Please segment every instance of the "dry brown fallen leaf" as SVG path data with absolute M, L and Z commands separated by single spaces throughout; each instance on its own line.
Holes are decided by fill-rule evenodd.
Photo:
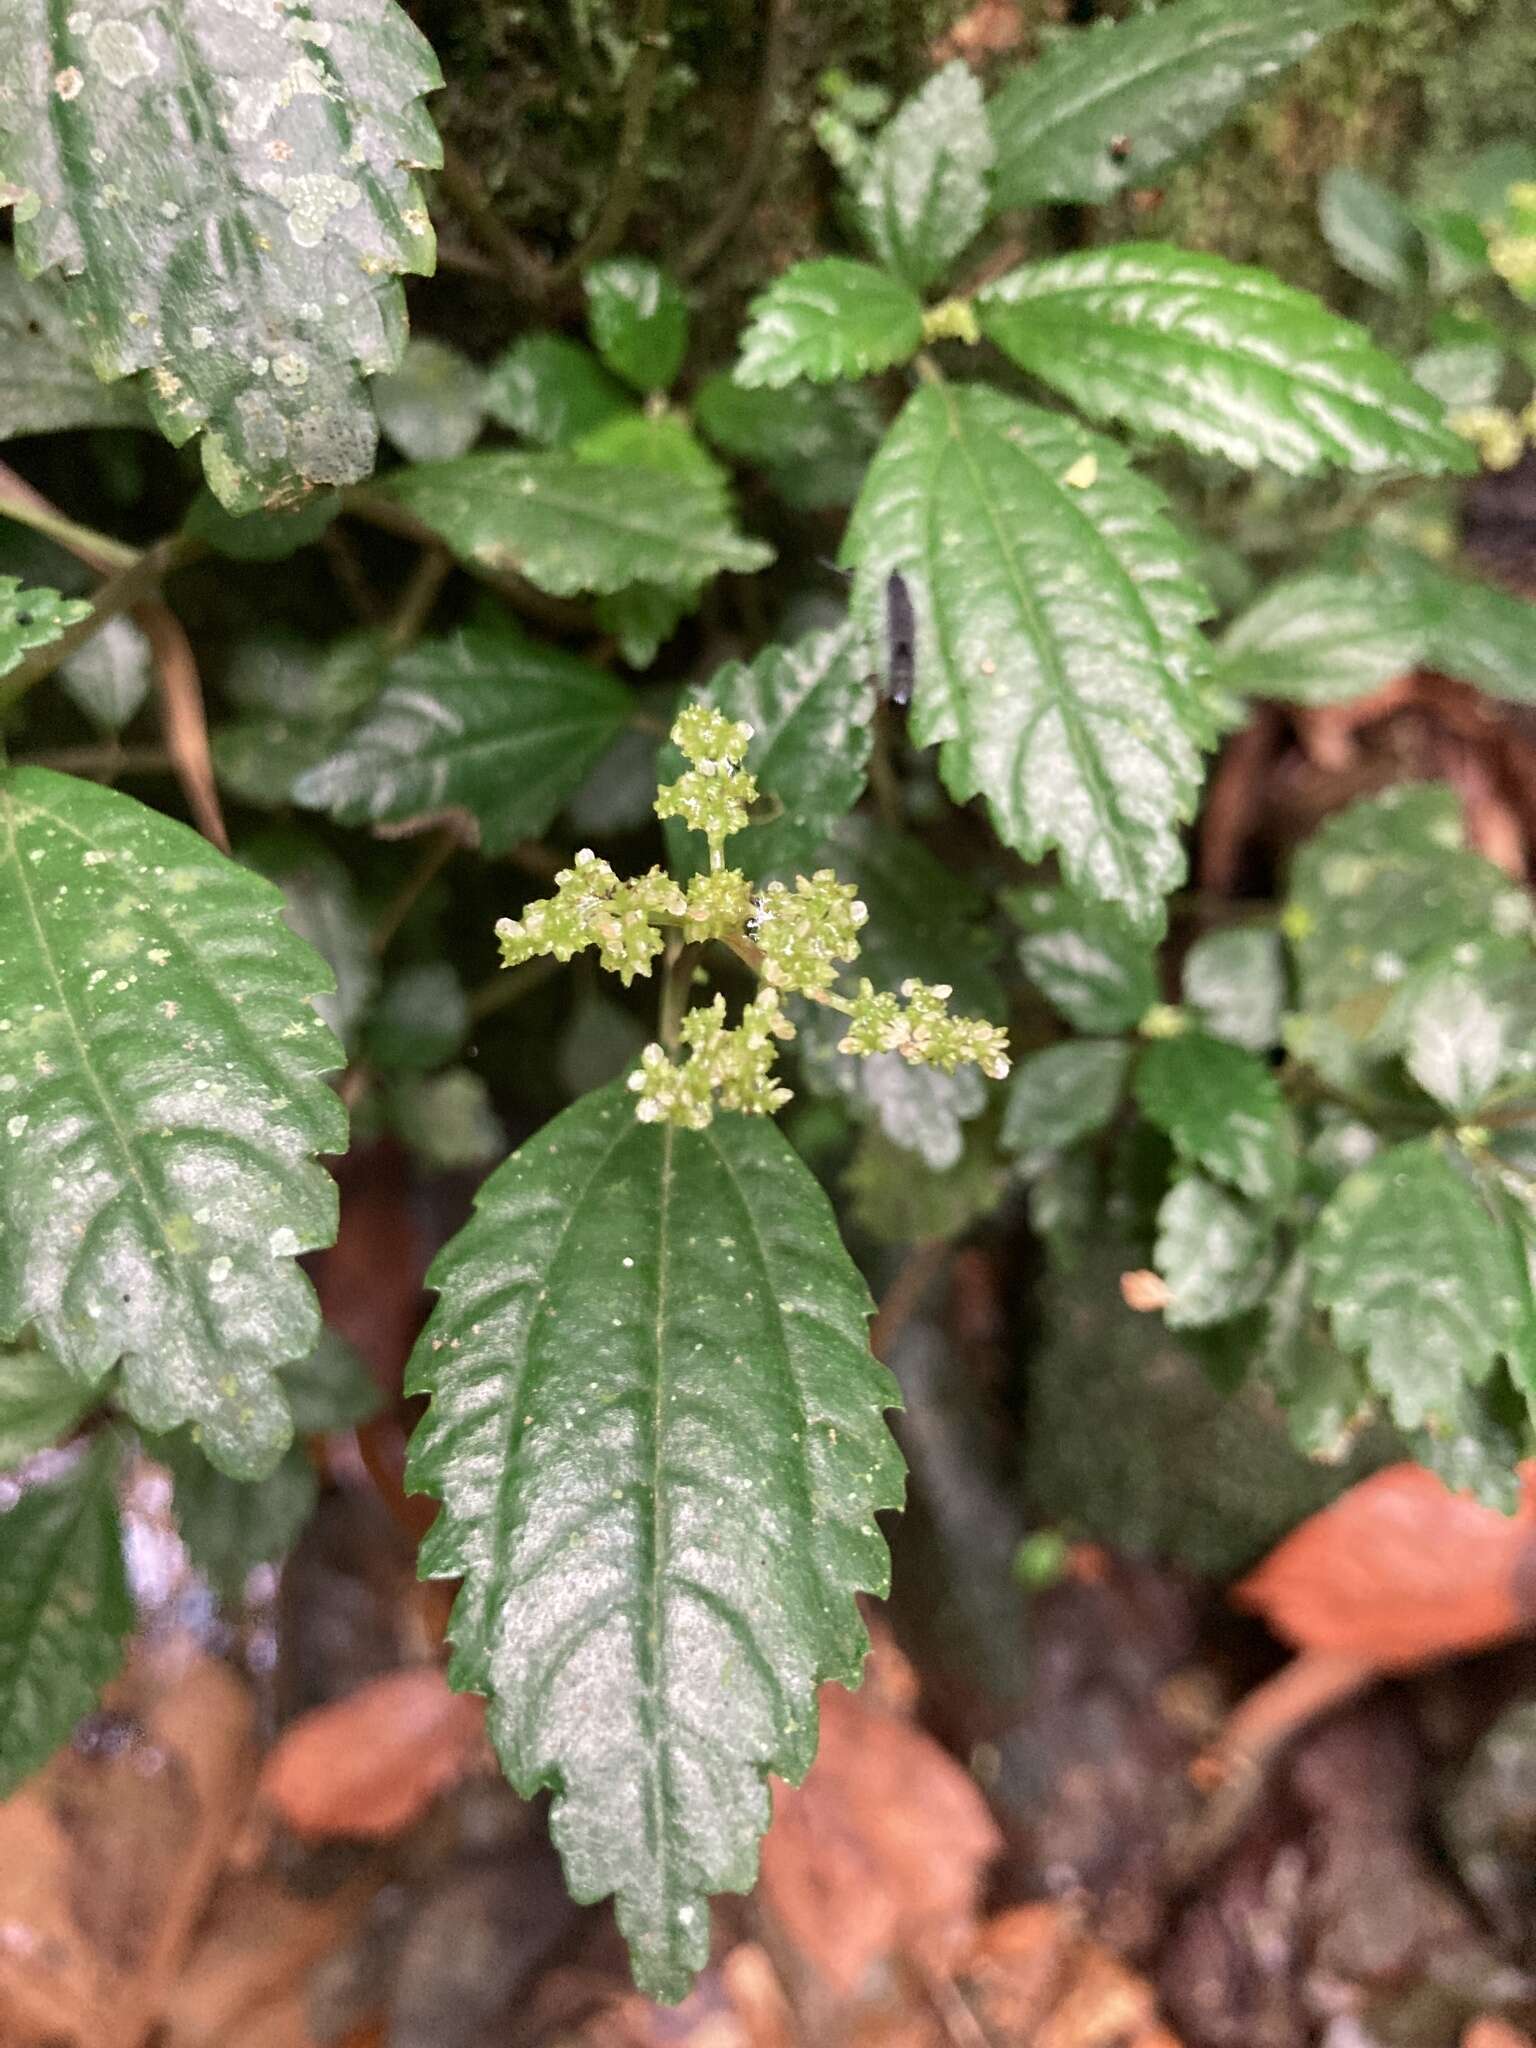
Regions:
M 1483 2017 L 1470 2024 L 1463 2034 L 1461 2048 L 1536 2048 L 1529 2034 L 1496 2017 Z
M 932 58 L 936 67 L 958 57 L 979 66 L 986 58 L 1020 48 L 1025 41 L 1027 33 L 1023 10 L 1016 0 L 979 0 L 933 47 Z
M 1159 2022 L 1153 1988 L 1079 1928 L 1070 1912 L 1056 1904 L 1042 1903 L 1012 1908 L 981 1929 L 958 1983 L 987 2041 L 1028 2043 L 1030 2048 L 1179 2048 L 1178 2042 Z
M 1511 1517 L 1452 1492 L 1433 1473 L 1412 1464 L 1393 1465 L 1363 1481 L 1303 1523 L 1232 1591 L 1235 1602 L 1260 1614 L 1277 1635 L 1298 1648 L 1361 1659 L 1383 1671 L 1407 1669 L 1503 1641 L 1523 1632 L 1536 1620 L 1523 1579 L 1536 1563 L 1536 1460 L 1521 1466 L 1522 1498 Z
M 441 1793 L 473 1769 L 484 1747 L 484 1702 L 477 1696 L 453 1693 L 437 1667 L 423 1664 L 374 1679 L 340 1700 L 306 1713 L 288 1728 L 264 1761 L 259 1784 L 260 1801 L 303 1837 L 379 1838 L 399 1833 L 419 1819 Z
M 776 1935 L 838 1995 L 852 1996 L 875 1963 L 895 1955 L 918 1958 L 926 1968 L 946 1972 L 973 1928 L 984 1870 L 1002 1848 L 1001 1837 L 971 1776 L 927 1734 L 877 1701 L 830 1684 L 820 1694 L 821 1738 L 817 1758 L 801 1788 L 775 1785 L 774 1819 L 763 1846 L 757 1901 Z M 896 1653 L 883 1649 L 887 1672 Z
M 306 1980 L 320 1959 L 347 1941 L 367 1910 L 372 1889 L 368 1881 L 349 1884 L 321 1898 L 300 1897 L 266 1874 L 231 1878 L 220 1887 L 180 1976 L 166 1999 L 156 2048 L 227 2048 L 264 2039 L 263 2028 L 280 2042 L 296 2001 L 301 2011 Z
M 0 2042 L 12 2048 L 136 2048 L 156 2027 L 187 1945 L 249 1800 L 254 1765 L 250 1695 L 225 1667 L 179 1644 L 155 1654 L 139 1652 L 103 1706 L 39 1775 L 0 1807 Z

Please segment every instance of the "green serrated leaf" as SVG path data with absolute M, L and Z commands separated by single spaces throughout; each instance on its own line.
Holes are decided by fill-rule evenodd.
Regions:
M 1459 801 L 1450 789 L 1433 785 L 1400 785 L 1333 816 L 1297 854 L 1283 926 L 1291 941 L 1297 969 L 1298 1013 L 1287 1022 L 1287 1045 L 1338 1085 L 1353 1085 L 1363 1060 L 1391 1048 L 1381 1033 L 1410 970 L 1461 945 L 1528 932 L 1532 921 L 1531 901 L 1500 870 L 1464 846 Z
M 91 1404 L 91 1394 L 48 1353 L 34 1346 L 0 1346 L 0 1473 L 8 1471 L 39 1451 L 58 1443 L 75 1425 Z
M 686 300 L 677 285 L 654 264 L 637 257 L 615 257 L 592 266 L 584 275 L 589 331 L 605 366 L 645 394 L 670 388 L 677 375 L 687 351 L 689 320 Z
M 1065 1020 L 1080 1032 L 1109 1035 L 1134 1028 L 1160 996 L 1153 947 L 1112 911 L 1083 901 L 1064 888 L 1038 888 L 1011 892 L 1005 900 L 1010 913 L 1025 931 L 1017 950 L 1024 973 Z
M 294 635 L 279 633 L 259 635 L 237 645 L 224 678 L 224 691 L 246 715 L 214 729 L 211 750 L 220 783 L 245 801 L 266 808 L 287 807 L 297 775 L 327 757 L 381 685 L 388 654 L 380 635 L 361 632 L 341 636 L 322 652 Z
M 1268 926 L 1247 926 L 1206 934 L 1191 947 L 1182 968 L 1182 1000 L 1210 1034 L 1256 1053 L 1268 1052 L 1280 1043 L 1282 1018 L 1287 998 L 1287 976 L 1280 933 Z
M 733 530 L 716 487 L 643 468 L 592 465 L 568 453 L 483 452 L 451 462 L 405 468 L 377 486 L 438 535 L 460 556 L 489 568 L 515 570 L 539 587 L 557 596 L 614 592 L 637 581 L 698 586 L 723 569 L 749 574 L 772 560 L 772 549 Z
M 717 489 L 724 507 L 725 471 L 694 434 L 684 417 L 677 412 L 655 413 L 634 411 L 618 414 L 594 427 L 574 444 L 574 451 L 582 460 L 622 467 L 634 466 L 671 476 L 680 476 Z
M 1516 1511 L 1522 1494 L 1518 1465 L 1530 1452 L 1530 1431 L 1512 1428 L 1508 1405 L 1498 1400 L 1502 1387 L 1496 1381 L 1492 1387 L 1462 1386 L 1432 1428 L 1404 1432 L 1404 1448 L 1412 1459 L 1437 1474 L 1451 1491 L 1469 1493 L 1482 1504 L 1508 1516 Z
M 238 845 L 239 860 L 282 890 L 284 922 L 320 956 L 330 970 L 335 989 L 312 997 L 315 1009 L 344 1045 L 350 1046 L 379 986 L 379 967 L 370 942 L 369 920 L 351 874 L 336 854 L 308 831 L 279 825 L 265 829 Z
M 1403 296 L 1422 289 L 1425 271 L 1425 246 L 1408 210 L 1389 188 L 1351 166 L 1334 166 L 1322 179 L 1319 192 L 1319 225 L 1333 255 L 1340 266 L 1369 285 Z
M 6 1797 L 66 1739 L 75 1723 L 93 1708 L 102 1688 L 117 1672 L 134 1618 L 125 1578 L 115 1494 L 117 1444 L 109 1433 L 52 1483 L 30 1485 L 0 1517 L 0 1547 L 6 1566 L 0 1577 L 0 1798 Z
M 1357 1365 L 1331 1342 L 1323 1318 L 1313 1305 L 1311 1269 L 1304 1253 L 1297 1252 L 1286 1262 L 1263 1304 L 1261 1330 L 1251 1349 L 1252 1373 L 1274 1396 L 1283 1411 L 1292 1440 L 1304 1455 L 1332 1465 L 1342 1461 L 1370 1410 Z
M 871 248 L 890 270 L 919 293 L 938 280 L 972 241 L 986 217 L 994 144 L 984 116 L 981 84 L 967 65 L 957 59 L 933 76 L 884 128 L 865 161 L 856 196 L 857 217 Z
M 755 880 L 811 872 L 835 824 L 854 808 L 863 790 L 870 749 L 873 694 L 860 640 L 850 627 L 842 626 L 809 636 L 791 645 L 769 645 L 751 663 L 733 662 L 720 669 L 695 695 L 753 730 L 745 765 L 756 776 L 760 797 L 775 814 L 750 825 L 730 841 L 730 860 Z M 674 871 L 687 872 L 701 862 L 699 837 L 673 826 L 667 833 Z M 660 763 L 663 778 L 677 772 L 683 764 L 669 749 Z
M 328 758 L 299 775 L 292 788 L 295 803 L 327 811 L 341 823 L 403 826 L 453 815 L 470 819 L 483 847 L 492 855 L 542 831 L 626 722 L 631 710 L 629 694 L 614 678 L 563 651 L 534 642 L 507 622 L 491 627 L 470 627 L 443 639 L 420 642 L 392 661 L 383 690 Z
M 781 498 L 797 509 L 818 509 L 852 503 L 881 434 L 882 420 L 874 393 L 864 385 L 794 383 L 777 390 L 748 390 L 723 373 L 708 379 L 694 396 L 694 411 L 700 428 L 716 446 L 739 460 L 763 468 Z
M 1018 1062 L 1011 1079 L 1001 1138 L 1003 1149 L 1018 1157 L 1026 1175 L 1048 1163 L 1049 1157 L 1106 1128 L 1119 1108 L 1128 1074 L 1130 1049 L 1125 1040 L 1084 1038 L 1045 1049 Z
M 994 210 L 1029 206 L 1045 200 L 1078 200 L 1101 204 L 1128 186 L 1145 185 L 1154 173 L 1184 156 L 1270 78 L 1305 55 L 1324 35 L 1361 17 L 1359 0 L 1276 0 L 1259 10 L 1241 0 L 1175 0 L 1154 12 L 1064 36 L 1038 61 L 1011 74 L 987 109 L 997 147 Z
M 0 18 L 0 190 L 11 187 L 18 263 L 29 276 L 58 267 L 98 375 L 112 379 L 141 371 L 154 420 L 175 446 L 202 432 L 204 472 L 217 496 L 235 512 L 364 476 L 372 465 L 376 433 L 363 379 L 397 362 L 406 330 L 399 274 L 431 272 L 435 242 L 415 170 L 438 164 L 441 150 L 420 98 L 443 83 L 430 47 L 393 0 L 313 0 L 301 10 L 258 14 L 217 0 L 184 0 L 119 18 L 34 0 L 17 0 Z
M 292 1444 L 274 1470 L 258 1481 L 244 1482 L 229 1477 L 210 1463 L 188 1430 L 147 1439 L 148 1453 L 169 1470 L 173 1486 L 173 1509 L 180 1534 L 192 1561 L 221 1599 L 232 1606 L 240 1601 L 249 1575 L 257 1566 L 278 1561 L 286 1554 L 312 1514 L 319 1493 L 315 1473 L 301 1444 Z
M 84 601 L 63 597 L 56 590 L 45 588 L 23 588 L 17 576 L 0 575 L 0 677 L 17 668 L 30 651 L 53 644 L 71 627 L 90 616 L 91 606 Z
M 22 436 L 88 427 L 151 427 L 143 397 L 135 384 L 102 382 L 93 369 L 87 349 L 67 310 L 61 282 L 50 278 L 28 279 L 22 275 L 9 251 L 0 252 L 0 441 Z
M 1516 1337 L 1522 1276 L 1506 1233 L 1473 1186 L 1436 1141 L 1423 1140 L 1392 1147 L 1345 1180 L 1318 1219 L 1310 1241 L 1316 1300 L 1331 1312 L 1333 1331 L 1342 1346 L 1365 1353 L 1365 1373 L 1403 1427 L 1454 1431 L 1458 1398 L 1466 1383 L 1481 1384 Z
M 1218 674 L 1225 687 L 1242 695 L 1269 697 L 1314 706 L 1345 702 L 1380 688 L 1412 669 L 1424 655 L 1425 639 L 1421 610 L 1410 594 L 1365 575 L 1317 569 L 1279 581 L 1233 622 L 1220 643 Z
M 1154 1257 L 1156 1269 L 1170 1289 L 1171 1299 L 1164 1310 L 1165 1321 L 1173 1329 L 1199 1329 L 1224 1322 L 1247 1311 L 1262 1299 L 1273 1278 L 1272 1230 L 1264 1217 L 1242 1198 L 1195 1171 L 1174 1182 L 1159 1206 Z
M 270 1471 L 292 1435 L 275 1369 L 314 1345 L 315 1298 L 294 1256 L 332 1241 L 336 1209 L 335 1185 L 311 1155 L 345 1148 L 346 1112 L 320 1077 L 341 1063 L 340 1046 L 306 999 L 330 980 L 318 956 L 283 925 L 281 895 L 186 828 L 111 790 L 31 767 L 0 781 L 0 1231 L 0 1339 L 34 1323 L 41 1343 L 90 1384 L 120 1364 L 123 1405 L 153 1432 L 195 1422 L 209 1456 L 235 1477 Z
M 823 258 L 794 265 L 753 301 L 734 379 L 745 387 L 779 388 L 800 379 L 827 382 L 867 376 L 912 358 L 922 343 L 923 313 L 921 302 L 907 284 L 870 265 L 842 258 Z
M 1069 878 L 1084 895 L 1117 902 L 1135 923 L 1154 928 L 1186 865 L 1178 828 L 1192 811 L 1201 780 L 1200 750 L 1215 734 L 1198 679 L 1206 655 L 1198 623 L 1209 608 L 1191 549 L 1165 516 L 1164 500 L 1115 445 L 1065 419 L 981 386 L 945 386 L 918 391 L 897 419 L 871 468 L 845 538 L 842 559 L 856 566 L 855 609 L 871 635 L 880 629 L 889 575 L 903 575 L 916 617 L 916 680 L 911 731 L 920 744 L 943 743 L 943 778 L 957 801 L 984 793 L 1000 837 L 1031 860 L 1057 848 Z
M 1215 256 L 1145 241 L 1077 252 L 1018 268 L 988 288 L 975 302 L 982 331 L 1019 365 L 1061 391 L 1093 418 L 1119 421 L 1139 434 L 1170 437 L 1250 469 L 1266 462 L 1295 475 L 1333 465 L 1363 474 L 1466 472 L 1477 465 L 1467 443 L 1445 426 L 1440 405 L 1359 328 L 1265 271 L 1235 265 Z
M 1530 603 L 1498 588 L 1448 572 L 1413 550 L 1372 535 L 1368 547 L 1391 597 L 1410 606 L 1422 630 L 1425 662 L 1498 698 L 1521 703 L 1536 703 L 1536 612 Z
M 411 462 L 450 460 L 465 454 L 478 438 L 485 420 L 484 373 L 458 350 L 437 339 L 416 337 L 407 343 L 399 367 L 374 379 L 372 396 L 382 430 L 395 447 Z
M 648 668 L 684 619 L 699 611 L 702 589 L 637 583 L 595 600 L 594 615 L 600 628 L 614 637 L 623 662 L 636 670 Z
M 500 356 L 486 374 L 482 399 L 491 417 L 524 439 L 546 448 L 567 448 L 606 421 L 629 413 L 634 402 L 588 347 L 556 334 L 536 333 L 522 337 Z
M 748 1888 L 769 1810 L 767 1772 L 797 1781 L 815 1755 L 817 1682 L 857 1682 L 867 1641 L 851 1595 L 886 1585 L 887 1562 L 874 1511 L 900 1502 L 900 1462 L 880 1416 L 896 1387 L 867 1351 L 867 1291 L 840 1245 L 826 1197 L 770 1121 L 723 1114 L 703 1133 L 638 1123 L 622 1083 L 566 1110 L 482 1188 L 474 1220 L 438 1259 L 429 1278 L 442 1296 L 415 1354 L 408 1384 L 432 1403 L 413 1441 L 408 1480 L 445 1503 L 421 1550 L 424 1574 L 465 1577 L 451 1622 L 453 1684 L 491 1696 L 490 1732 L 515 1787 L 554 1789 L 551 1829 L 575 1898 L 613 1895 L 642 1990 L 677 1999 L 708 1955 L 710 1892 Z
M 941 1166 L 933 1165 L 921 1150 L 897 1143 L 881 1126 L 864 1129 L 842 1178 L 852 1224 L 879 1244 L 908 1245 L 937 1239 L 953 1241 L 996 1210 L 1008 1190 L 1009 1178 L 988 1134 L 975 1124 L 959 1132 L 955 1158 Z
M 1146 1116 L 1171 1139 L 1177 1154 L 1212 1178 L 1228 1184 L 1256 1203 L 1275 1205 L 1285 1199 L 1294 1184 L 1297 1160 L 1296 1133 L 1278 1081 L 1265 1061 L 1236 1045 L 1200 1031 L 1190 1030 L 1149 1043 L 1140 1055 L 1135 1080 L 1135 1098 Z

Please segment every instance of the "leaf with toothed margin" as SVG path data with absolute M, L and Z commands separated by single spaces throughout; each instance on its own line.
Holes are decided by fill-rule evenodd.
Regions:
M 283 922 L 281 894 L 183 826 L 112 790 L 32 767 L 0 779 L 0 1341 L 33 1324 L 40 1342 L 87 1384 L 119 1365 L 122 1405 L 149 1431 L 195 1424 L 208 1457 L 234 1477 L 258 1477 L 273 1468 L 293 1434 L 277 1369 L 313 1349 L 319 1327 L 314 1295 L 295 1258 L 334 1237 L 336 1188 L 312 1155 L 345 1148 L 346 1112 L 321 1076 L 341 1063 L 338 1045 L 307 999 L 332 985 L 326 966 Z
M 441 1297 L 414 1356 L 408 1385 L 432 1400 L 412 1442 L 409 1482 L 445 1503 L 421 1550 L 425 1575 L 465 1579 L 453 1612 L 451 1682 L 490 1697 L 490 1732 L 515 1788 L 552 1788 L 551 1830 L 576 1899 L 613 1895 L 642 1990 L 678 1999 L 709 1955 L 709 1894 L 749 1888 L 769 1813 L 768 1772 L 797 1781 L 816 1751 L 815 1686 L 826 1677 L 856 1684 L 867 1643 L 852 1595 L 885 1586 L 888 1564 L 874 1513 L 900 1502 L 900 1460 L 881 1416 L 897 1389 L 867 1350 L 868 1293 L 840 1243 L 827 1199 L 771 1121 L 723 1113 L 702 1133 L 636 1121 L 632 1094 L 618 1082 L 571 1107 L 501 1167 L 482 1188 L 474 1219 L 440 1256 L 429 1278 Z
M 1118 421 L 1137 434 L 1172 438 L 1250 469 L 1266 462 L 1298 475 L 1335 465 L 1362 474 L 1462 473 L 1477 466 L 1466 442 L 1445 424 L 1442 405 L 1359 327 L 1265 271 L 1166 245 L 1141 242 L 1076 252 L 1020 267 L 987 288 L 976 301 L 981 330 L 1011 358 L 1095 419 Z
M 873 374 L 914 356 L 922 343 L 923 307 L 915 292 L 902 281 L 869 264 L 835 256 L 794 265 L 752 301 L 734 381 L 747 388 L 780 388 L 802 379 L 829 383 Z
M 1135 473 L 1118 446 L 1068 420 L 986 387 L 943 385 L 919 390 L 896 419 L 871 467 L 844 541 L 842 561 L 855 567 L 854 609 L 869 634 L 879 633 L 891 573 L 904 577 L 916 616 L 916 678 L 911 732 L 920 744 L 942 743 L 941 773 L 957 801 L 984 794 L 1002 840 L 1032 860 L 1055 848 L 1072 883 L 1086 897 L 1117 903 L 1139 927 L 1157 927 L 1165 897 L 1185 873 L 1180 827 L 1193 811 L 1201 780 L 1201 749 L 1214 741 L 1217 718 L 1202 683 L 1207 651 L 1198 624 L 1209 608 L 1191 547 L 1169 520 L 1159 491 Z
M 125 1576 L 115 1492 L 119 1447 L 111 1432 L 104 1432 L 73 1465 L 50 1481 L 30 1484 L 0 1518 L 0 1551 L 6 1566 L 0 1577 L 0 1799 L 47 1760 L 117 1672 L 134 1618 Z
M 98 376 L 112 380 L 145 371 L 143 389 L 158 427 L 177 446 L 202 432 L 204 470 L 215 493 L 234 512 L 362 478 L 372 466 L 377 432 L 363 379 L 397 364 L 407 331 L 399 275 L 433 270 L 434 238 L 415 171 L 440 162 L 440 145 L 420 99 L 443 82 L 430 48 L 395 0 L 316 0 L 272 6 L 253 0 L 167 0 L 104 13 L 37 0 L 10 0 L 0 14 L 0 196 L 14 203 L 17 263 L 29 278 L 57 268 Z
M 488 568 L 515 571 L 551 595 L 610 594 L 637 582 L 697 587 L 724 569 L 748 574 L 770 562 L 773 550 L 734 531 L 722 490 L 712 482 L 635 466 L 586 462 L 570 452 L 488 452 L 400 470 L 373 488 L 402 506 L 461 557 Z

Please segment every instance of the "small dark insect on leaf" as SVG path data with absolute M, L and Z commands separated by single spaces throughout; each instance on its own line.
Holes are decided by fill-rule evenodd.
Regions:
M 1121 164 L 1128 160 L 1132 147 L 1130 136 L 1117 135 L 1109 142 L 1109 155 L 1114 163 Z
M 915 614 L 907 585 L 899 572 L 891 572 L 886 585 L 886 623 L 887 653 L 886 698 L 894 706 L 905 706 L 910 702 L 915 672 L 916 632 Z

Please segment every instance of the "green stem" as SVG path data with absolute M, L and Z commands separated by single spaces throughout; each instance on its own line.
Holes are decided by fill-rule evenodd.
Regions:
M 661 996 L 658 1033 L 660 1041 L 669 1053 L 675 1053 L 681 1044 L 681 1024 L 688 1007 L 688 998 L 694 968 L 701 948 L 695 944 L 682 943 L 675 939 L 669 942 Z
M 0 462 L 0 513 L 14 522 L 42 534 L 94 568 L 104 571 L 126 569 L 138 561 L 140 551 L 68 518 L 53 507 L 9 466 Z
M 205 544 L 193 538 L 175 534 L 153 545 L 97 588 L 90 615 L 50 644 L 36 649 L 0 683 L 0 716 L 101 630 L 108 621 L 150 599 L 167 573 L 207 552 Z

